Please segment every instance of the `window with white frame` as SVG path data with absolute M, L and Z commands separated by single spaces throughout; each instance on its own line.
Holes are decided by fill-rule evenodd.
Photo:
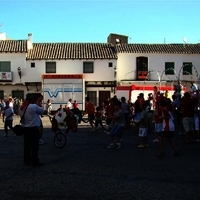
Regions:
M 113 67 L 113 63 L 111 62 L 109 62 L 108 65 L 108 67 Z
M 192 75 L 192 65 L 193 67 L 192 62 L 183 62 L 183 66 L 182 73 L 184 75 Z
M 31 64 L 31 68 L 35 68 L 35 63 L 33 61 Z
M 83 62 L 83 73 L 94 73 L 94 63 L 92 62 Z
M 56 73 L 56 62 L 46 62 L 46 73 Z
M 174 75 L 175 72 L 174 69 L 175 71 L 174 66 L 174 62 L 165 62 L 165 74 L 168 75 Z
M 0 71 L 3 72 L 11 72 L 11 62 L 9 61 L 0 61 Z

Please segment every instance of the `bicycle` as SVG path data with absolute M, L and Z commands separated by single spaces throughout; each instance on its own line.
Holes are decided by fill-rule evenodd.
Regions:
M 65 125 L 63 128 L 55 129 L 52 127 L 52 129 L 55 134 L 55 137 L 54 135 L 53 141 L 55 146 L 60 149 L 64 148 L 67 143 L 67 138 L 66 134 L 63 130 L 67 129 L 66 128 Z M 48 116 L 50 121 L 53 127 L 53 117 L 49 115 Z
M 48 115 L 50 121 L 52 125 L 52 130 L 55 134 L 53 141 L 55 146 L 60 149 L 64 148 L 67 143 L 67 134 L 71 129 L 74 133 L 75 132 L 77 131 L 78 119 L 75 115 L 66 115 L 66 110 L 60 110 L 56 115 L 52 117 L 53 116 Z

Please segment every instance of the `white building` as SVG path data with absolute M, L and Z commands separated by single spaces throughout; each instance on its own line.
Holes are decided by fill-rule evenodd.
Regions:
M 117 60 L 117 85 L 136 84 L 164 84 L 169 85 L 175 83 L 179 80 L 183 82 L 188 88 L 191 81 L 199 82 L 200 68 L 200 44 L 117 44 L 116 46 L 118 59 Z
M 42 75 L 49 74 L 59 74 L 66 75 L 75 74 L 80 74 L 84 75 L 84 96 L 89 96 L 95 105 L 98 105 L 106 99 L 114 95 L 116 83 L 114 76 L 114 69 L 116 65 L 117 56 L 111 44 L 105 43 L 32 43 L 32 34 L 28 34 L 28 40 L 20 41 L 7 40 L 5 41 L 0 41 L 0 72 L 6 68 L 7 73 L 11 73 L 13 78 L 8 81 L 10 86 L 5 81 L 5 79 L 1 79 L 2 92 L 0 98 L 4 98 L 9 95 L 16 97 L 21 96 L 23 99 L 28 92 L 35 93 L 43 93 L 42 88 L 42 81 L 43 83 Z M 17 70 L 19 66 L 21 70 L 19 75 Z M 73 97 L 72 96 L 68 96 L 65 103 L 67 103 L 68 99 Z M 5 62 L 9 62 L 9 66 L 5 66 Z M 84 104 L 84 97 L 83 102 L 79 102 L 80 104 Z M 60 105 L 56 105 L 55 109 Z M 50 91 L 53 93 L 56 91 Z M 44 99 L 45 102 L 48 99 Z M 22 44 L 24 45 L 22 49 Z
M 200 44 L 128 44 L 128 37 L 114 34 L 110 34 L 107 43 L 36 43 L 32 42 L 32 34 L 28 34 L 28 40 L 5 40 L 5 38 L 0 41 L 0 99 L 6 98 L 10 95 L 14 97 L 20 97 L 24 98 L 27 92 L 36 93 L 44 93 L 42 85 L 43 83 L 42 75 L 54 75 L 58 74 L 65 75 L 83 75 L 84 86 L 83 90 L 84 96 L 89 96 L 95 105 L 100 105 L 102 101 L 114 95 L 116 85 L 143 84 L 161 84 L 170 85 L 175 83 L 179 79 L 189 87 L 189 82 L 199 80 L 198 74 L 200 74 Z M 66 103 L 72 97 L 70 92 L 66 99 Z M 62 83 L 66 83 L 65 78 Z M 84 104 L 84 99 L 80 103 Z M 54 93 L 55 91 L 49 91 Z

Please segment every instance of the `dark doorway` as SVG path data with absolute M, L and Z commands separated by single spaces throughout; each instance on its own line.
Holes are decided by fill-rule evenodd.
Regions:
M 103 105 L 102 104 L 102 102 L 103 102 L 109 98 L 110 98 L 110 91 L 99 91 L 99 106 Z

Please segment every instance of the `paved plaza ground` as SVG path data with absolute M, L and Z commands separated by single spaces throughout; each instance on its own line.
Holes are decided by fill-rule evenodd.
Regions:
M 92 132 L 88 124 L 79 124 L 79 130 L 75 133 L 70 132 L 68 136 L 68 144 L 62 149 L 58 149 L 54 146 L 53 141 L 54 134 L 50 128 L 50 123 L 48 117 L 42 118 L 44 125 L 44 132 L 43 139 L 45 144 L 40 146 L 39 154 L 41 162 L 44 162 L 44 166 L 38 167 L 25 166 L 23 162 L 23 137 L 15 136 L 10 130 L 8 138 L 2 137 L 4 133 L 3 128 L 3 123 L 0 121 L 0 200 L 24 200 L 28 199 L 35 200 L 66 200 L 119 200 L 200 200 L 200 143 L 188 144 L 184 144 L 184 137 L 176 133 L 174 139 L 181 153 L 178 157 L 174 157 L 172 148 L 165 142 L 165 157 L 159 158 L 154 155 L 158 152 L 158 143 L 151 142 L 155 137 L 155 133 L 149 133 L 148 137 L 149 141 L 149 147 L 144 149 L 137 148 L 138 140 L 138 135 L 133 127 L 129 130 L 123 132 L 123 146 L 121 150 L 113 149 L 106 149 L 109 142 L 109 136 L 101 131 L 96 132 Z M 19 120 L 15 115 L 14 124 L 18 124 Z

